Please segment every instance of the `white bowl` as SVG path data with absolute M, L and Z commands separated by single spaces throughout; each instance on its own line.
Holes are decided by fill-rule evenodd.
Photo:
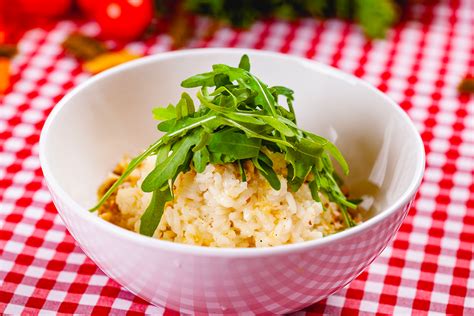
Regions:
M 197 312 L 219 313 L 224 312 L 284 313 L 300 309 L 326 297 L 354 279 L 376 258 L 394 236 L 405 217 L 421 181 L 424 169 L 424 148 L 419 135 L 407 116 L 393 101 L 365 82 L 327 66 L 303 59 L 270 52 L 238 49 L 201 49 L 165 53 L 131 62 L 99 74 L 76 88 L 62 99 L 51 113 L 42 131 L 40 145 L 41 166 L 56 207 L 70 232 L 87 255 L 109 276 L 137 295 L 157 305 L 188 313 Z M 179 82 L 191 75 L 209 70 L 213 63 L 236 65 L 244 52 L 251 57 L 252 72 L 271 85 L 284 85 L 294 89 L 298 123 L 304 128 L 328 138 L 336 143 L 349 162 L 351 173 L 347 180 L 354 191 L 362 192 L 368 180 L 381 188 L 373 194 L 373 204 L 377 214 L 355 228 L 318 240 L 270 248 L 250 249 L 223 249 L 192 246 L 148 238 L 113 225 L 86 211 L 96 203 L 96 189 L 124 153 L 137 154 L 159 136 L 150 111 L 154 107 L 177 101 L 182 90 Z

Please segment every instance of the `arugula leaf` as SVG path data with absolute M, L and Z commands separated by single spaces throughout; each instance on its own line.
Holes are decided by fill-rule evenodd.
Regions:
M 244 54 L 241 58 L 240 62 L 238 67 L 247 71 L 250 72 L 250 61 L 248 55 Z
M 186 105 L 186 111 L 187 115 L 191 115 L 195 112 L 195 108 L 194 103 L 191 97 L 190 97 L 188 93 L 184 92 L 183 92 L 181 97 L 184 101 Z
M 213 69 L 216 74 L 226 74 L 231 82 L 238 80 L 244 80 L 248 78 L 249 77 L 249 73 L 243 69 L 239 68 L 232 67 L 224 64 L 216 64 L 212 66 Z
M 214 77 L 214 81 L 216 88 L 216 90 L 221 87 L 225 88 L 225 86 L 231 84 L 230 79 L 229 81 L 229 76 L 225 74 L 216 74 Z
M 343 216 L 344 221 L 346 225 L 346 227 L 354 227 L 356 225 L 352 219 L 347 211 L 347 207 L 345 205 L 341 205 L 340 208 L 341 208 L 341 212 Z
M 160 108 L 162 107 L 154 108 L 152 111 L 153 115 L 155 120 L 168 120 L 176 118 L 176 111 L 175 107 L 171 104 L 170 104 L 165 108 Z
M 169 155 L 172 143 L 168 143 L 159 147 L 156 151 L 156 155 L 155 153 L 156 159 L 156 163 L 160 163 L 164 161 Z
M 202 126 L 206 126 L 211 127 L 212 121 L 217 120 L 217 116 L 213 115 L 206 115 L 199 117 L 185 117 L 179 120 L 168 120 L 173 123 L 169 125 L 167 130 L 167 134 L 162 137 L 164 143 L 171 139 L 177 136 L 184 136 L 188 132 L 198 127 Z M 166 121 L 159 124 L 160 125 L 169 121 Z
M 144 192 L 151 192 L 155 190 L 163 187 L 168 181 L 168 180 L 173 178 L 176 173 L 177 169 L 183 164 L 186 159 L 189 149 L 197 143 L 199 134 L 195 132 L 185 138 L 181 139 L 174 144 L 172 148 L 172 154 L 166 158 L 163 162 L 158 164 L 148 175 L 144 180 L 141 187 Z
M 193 114 L 195 111 L 194 103 L 191 97 L 185 92 L 183 92 L 179 101 L 176 106 L 176 118 L 179 119 Z
M 250 138 L 259 138 L 263 140 L 266 140 L 271 142 L 278 143 L 291 148 L 294 146 L 285 140 L 278 138 L 270 136 L 266 136 L 261 134 L 253 128 L 252 128 L 247 125 L 241 124 L 235 121 L 226 119 L 222 119 L 222 122 L 230 126 L 236 127 L 245 132 L 246 135 Z
M 269 87 L 270 92 L 274 95 L 275 99 L 280 95 L 284 96 L 289 100 L 294 100 L 294 92 L 293 90 L 283 86 L 274 86 L 270 88 Z
M 272 167 L 268 162 L 270 160 L 271 163 L 271 160 L 263 153 L 261 151 L 258 157 L 254 157 L 252 160 L 255 166 L 262 176 L 266 178 L 266 179 L 272 188 L 277 191 L 281 189 L 281 183 L 278 177 Z
M 191 77 L 183 81 L 182 80 L 181 86 L 184 88 L 193 88 L 201 86 L 214 86 L 214 76 L 215 76 L 214 72 L 208 72 L 206 73 L 198 74 Z
M 185 99 L 181 98 L 176 105 L 176 119 L 179 120 L 187 116 L 187 105 Z
M 161 220 L 166 202 L 171 201 L 172 199 L 172 195 L 169 186 L 163 191 L 157 190 L 153 192 L 151 201 L 144 213 L 142 214 L 139 229 L 140 234 L 152 237 Z
M 278 118 L 273 117 L 269 116 L 262 116 L 261 118 L 267 123 L 271 126 L 273 127 L 279 132 L 284 135 L 288 137 L 291 137 L 296 136 L 296 133 L 289 127 Z
M 278 116 L 277 115 L 275 107 L 275 100 L 273 96 L 268 89 L 268 87 L 264 84 L 257 78 L 256 78 L 252 75 L 250 75 L 252 84 L 251 85 L 258 93 L 258 94 L 255 98 L 255 102 L 257 105 L 261 105 L 268 113 L 274 116 Z
M 320 202 L 319 191 L 320 191 L 319 186 L 317 180 L 312 180 L 308 185 L 311 193 L 312 199 L 318 202 Z
M 238 161 L 239 170 L 242 180 L 242 182 L 246 182 L 247 180 L 245 170 L 243 166 L 243 162 L 242 161 L 244 160 L 238 160 L 237 163 Z
M 299 159 L 293 162 L 295 163 L 288 166 L 288 185 L 293 192 L 297 192 L 306 179 L 312 167 L 312 165 L 301 159 Z
M 353 204 L 358 205 L 363 202 L 363 199 L 361 198 L 355 198 L 353 199 L 348 199 L 348 203 L 349 202 Z
M 309 159 L 313 161 L 317 160 L 321 156 L 324 151 L 324 147 L 321 146 L 321 145 L 306 138 L 302 138 L 297 144 L 296 149 L 301 155 L 305 157 L 305 159 Z
M 261 119 L 257 116 L 252 116 L 251 114 L 238 112 L 231 112 L 223 114 L 227 117 L 232 120 L 243 123 L 247 123 L 257 125 L 265 125 L 265 123 L 263 119 Z
M 291 119 L 295 124 L 296 122 L 296 117 L 295 112 L 293 106 L 294 96 L 294 91 L 286 87 L 280 86 L 274 86 L 269 89 L 269 90 L 272 94 L 277 102 L 278 102 L 278 96 L 282 96 L 286 97 L 286 99 L 289 111 L 288 113 L 291 114 Z M 279 108 L 280 108 L 284 110 L 283 108 L 279 106 Z
M 341 167 L 344 173 L 344 174 L 348 175 L 349 173 L 349 168 L 347 163 L 343 156 L 337 147 L 333 144 L 329 142 L 328 143 L 325 147 L 326 150 L 334 157 Z
M 209 142 L 211 138 L 211 134 L 207 131 L 204 128 L 203 131 L 201 133 L 200 139 L 196 146 L 192 149 L 193 152 L 197 152 L 198 151 L 202 148 L 206 146 Z
M 233 160 L 244 159 L 252 158 L 257 156 L 260 150 L 261 146 L 261 139 L 255 138 L 248 138 L 245 134 L 231 130 L 223 130 L 225 131 L 214 133 L 209 142 L 208 147 L 209 151 L 215 153 L 221 153 L 226 155 Z
M 205 169 L 207 165 L 210 161 L 210 155 L 208 149 L 207 151 L 207 147 L 204 147 L 194 153 L 193 158 L 193 164 L 195 169 L 198 173 L 202 173 Z

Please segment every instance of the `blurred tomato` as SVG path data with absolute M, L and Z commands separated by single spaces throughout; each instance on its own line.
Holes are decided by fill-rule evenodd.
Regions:
M 94 16 L 101 28 L 101 33 L 102 37 L 111 39 L 128 40 L 134 39 L 141 35 L 150 24 L 153 17 L 153 7 L 152 0 L 99 0 L 94 10 Z
M 49 18 L 58 17 L 67 13 L 70 9 L 72 4 L 72 0 L 18 0 L 19 4 L 21 7 L 22 12 L 32 15 L 40 17 L 45 17 Z
M 95 8 L 97 7 L 97 1 L 95 0 L 77 0 L 77 4 L 84 14 L 90 17 L 93 17 L 94 15 Z

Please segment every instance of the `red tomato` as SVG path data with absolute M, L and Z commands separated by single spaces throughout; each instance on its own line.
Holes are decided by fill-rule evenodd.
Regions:
M 77 4 L 84 14 L 90 17 L 93 17 L 94 15 L 95 10 L 97 6 L 97 1 L 95 0 L 77 0 Z
M 129 40 L 134 39 L 141 35 L 150 23 L 153 17 L 153 7 L 152 0 L 103 0 L 98 2 L 96 7 L 94 10 L 94 15 L 101 28 L 101 36 L 110 39 Z
M 67 13 L 70 9 L 72 4 L 72 0 L 18 0 L 23 13 L 29 14 L 40 17 L 58 17 Z

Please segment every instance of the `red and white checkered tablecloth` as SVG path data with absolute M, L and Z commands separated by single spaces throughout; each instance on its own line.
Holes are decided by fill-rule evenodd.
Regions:
M 474 267 L 473 252 L 474 230 L 474 100 L 472 96 L 458 94 L 455 88 L 462 77 L 474 70 L 474 1 L 466 0 L 416 6 L 411 14 L 419 19 L 404 22 L 391 31 L 386 40 L 368 41 L 357 26 L 339 21 L 319 21 L 305 19 L 292 23 L 272 20 L 256 23 L 250 30 L 238 32 L 224 27 L 209 39 L 196 38 L 190 42 L 189 47 L 251 47 L 302 56 L 334 66 L 367 80 L 394 99 L 409 115 L 422 135 L 427 155 L 426 174 L 414 205 L 394 241 L 368 269 L 344 289 L 307 309 L 308 313 L 340 314 L 349 312 L 395 314 L 423 313 L 474 314 Z M 89 77 L 75 60 L 65 55 L 60 45 L 65 36 L 76 30 L 91 34 L 97 31 L 96 24 L 62 21 L 50 28 L 30 30 L 19 43 L 20 54 L 14 60 L 13 86 L 0 101 L 0 313 L 13 314 L 46 312 L 135 314 L 172 312 L 152 305 L 133 295 L 105 275 L 78 247 L 58 216 L 44 182 L 38 159 L 38 142 L 41 128 L 47 116 L 58 100 L 69 90 Z M 158 54 L 171 49 L 171 42 L 167 35 L 160 35 L 144 42 L 129 43 L 126 48 L 141 54 Z M 197 21 L 198 33 L 203 33 L 208 23 L 204 18 Z

